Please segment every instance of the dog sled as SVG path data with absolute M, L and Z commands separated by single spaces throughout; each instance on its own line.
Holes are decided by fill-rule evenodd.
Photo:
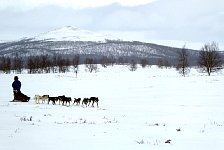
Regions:
M 14 92 L 14 99 L 11 101 L 9 102 L 27 102 L 30 100 L 30 96 L 29 98 L 28 96 L 23 94 L 23 93 L 15 91 Z

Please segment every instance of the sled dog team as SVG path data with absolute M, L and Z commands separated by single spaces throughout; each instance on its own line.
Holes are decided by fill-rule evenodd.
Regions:
M 81 98 L 74 98 L 73 102 L 71 97 L 66 97 L 63 95 L 64 96 L 51 97 L 48 95 L 42 95 L 44 96 L 39 95 L 35 95 L 34 98 L 34 99 L 37 105 L 38 104 L 47 102 L 49 104 L 51 101 L 53 105 L 55 105 L 57 101 L 58 102 L 60 106 L 60 104 L 64 105 L 68 105 L 68 103 L 70 107 L 70 103 L 74 102 L 73 103 L 73 105 L 76 104 L 76 105 L 80 105 L 80 103 L 83 105 L 81 106 L 86 106 L 86 107 L 91 105 L 93 108 L 95 103 L 98 108 L 98 106 L 99 98 L 97 97 L 84 98 L 81 103 Z
M 66 105 L 71 103 L 72 102 L 72 98 L 70 97 L 66 97 L 63 95 L 64 96 L 51 97 L 48 95 L 39 96 L 41 95 L 35 95 L 34 98 L 35 101 L 38 105 L 40 102 L 45 103 L 46 100 L 48 103 L 49 104 L 51 100 L 53 105 L 55 105 L 57 101 L 59 104 Z M 30 99 L 31 98 L 21 92 L 21 85 L 22 85 L 20 81 L 19 80 L 18 76 L 15 76 L 12 84 L 14 99 L 11 101 L 13 102 L 17 101 L 22 102 L 28 102 Z M 86 106 L 86 107 L 90 105 L 90 103 L 93 108 L 95 103 L 96 104 L 98 108 L 98 101 L 99 101 L 98 97 L 91 97 L 89 98 L 84 98 L 82 101 L 82 106 Z M 74 98 L 74 100 L 73 104 L 80 105 L 81 99 L 82 98 Z

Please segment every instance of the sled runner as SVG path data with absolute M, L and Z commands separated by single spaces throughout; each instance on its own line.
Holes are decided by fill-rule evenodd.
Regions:
M 12 100 L 9 102 L 28 102 L 30 100 Z

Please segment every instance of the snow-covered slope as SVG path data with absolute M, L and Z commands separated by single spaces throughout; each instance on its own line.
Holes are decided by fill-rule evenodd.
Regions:
M 105 39 L 117 39 L 117 38 L 111 35 L 107 34 L 102 34 L 94 32 L 93 32 L 86 30 L 80 29 L 76 27 L 68 26 L 64 26 L 66 27 L 59 28 L 45 33 L 41 34 L 38 36 L 34 37 L 35 40 L 42 40 L 59 41 L 105 41 Z

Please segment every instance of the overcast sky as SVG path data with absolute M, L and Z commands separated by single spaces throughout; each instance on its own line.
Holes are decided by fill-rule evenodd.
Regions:
M 0 3 L 0 8 L 3 9 L 11 7 L 22 10 L 33 9 L 31 8 L 37 7 L 51 5 L 58 5 L 64 7 L 71 7 L 75 9 L 80 9 L 88 7 L 96 7 L 108 5 L 115 3 L 118 3 L 125 6 L 133 6 L 146 4 L 152 2 L 156 0 L 1 0 Z
M 224 46 L 224 1 L 222 0 L 0 0 L 0 40 L 13 40 L 29 36 L 35 36 L 44 32 L 65 26 L 75 26 L 84 29 L 99 32 L 106 32 L 115 33 L 118 35 L 130 37 L 128 39 L 149 41 L 158 40 L 176 40 L 198 42 L 210 42 L 215 41 Z

